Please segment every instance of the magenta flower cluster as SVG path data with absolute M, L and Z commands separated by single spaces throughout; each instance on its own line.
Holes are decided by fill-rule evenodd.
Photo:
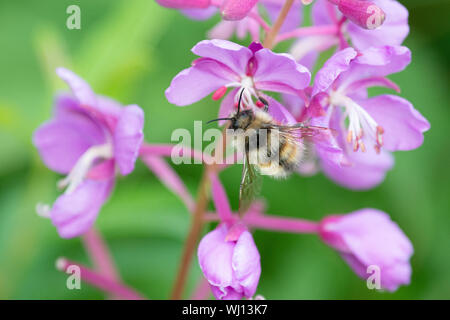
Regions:
M 411 63 L 411 51 L 402 44 L 409 31 L 407 10 L 396 0 L 173 0 L 156 0 L 163 6 L 176 9 L 192 19 L 205 20 L 219 12 L 223 20 L 209 32 L 210 40 L 199 41 L 191 51 L 197 56 L 192 65 L 175 76 L 165 93 L 169 102 L 178 106 L 190 105 L 210 95 L 213 100 L 221 100 L 218 115 L 221 119 L 236 111 L 240 95 L 245 106 L 256 110 L 263 107 L 260 97 L 268 102 L 270 115 L 281 124 L 292 125 L 300 122 L 327 128 L 333 133 L 309 139 L 306 144 L 308 158 L 298 167 L 298 175 L 309 175 L 321 171 L 335 183 L 353 190 L 371 189 L 381 183 L 394 164 L 393 151 L 413 150 L 422 145 L 429 123 L 409 101 L 399 96 L 400 87 L 387 77 L 403 70 Z M 182 199 L 189 211 L 197 211 L 200 200 L 193 199 L 178 176 L 163 158 L 171 155 L 174 146 L 143 143 L 143 110 L 137 105 L 123 106 L 108 98 L 95 94 L 86 82 L 67 69 L 59 68 L 56 74 L 71 87 L 71 94 L 61 94 L 56 98 L 53 118 L 36 130 L 33 141 L 47 167 L 58 173 L 66 175 L 57 185 L 64 190 L 52 206 L 38 212 L 50 218 L 62 238 L 69 238 L 83 235 L 91 229 L 102 206 L 111 194 L 118 175 L 126 176 L 133 171 L 135 162 L 140 157 L 162 182 Z M 328 245 L 337 251 L 359 278 L 369 278 L 368 267 L 379 267 L 381 289 L 395 291 L 399 286 L 409 284 L 412 272 L 410 262 L 413 250 L 410 240 L 387 214 L 376 209 L 356 209 L 350 214 L 325 216 L 320 222 L 275 216 L 264 213 L 262 202 L 256 200 L 243 217 L 232 211 L 218 174 L 227 166 L 210 166 L 205 169 L 216 211 L 204 213 L 203 221 L 218 221 L 217 227 L 203 237 L 198 246 L 198 262 L 213 295 L 218 299 L 252 298 L 258 291 L 258 283 L 264 272 L 261 267 L 261 258 L 251 232 L 255 228 L 287 232 L 316 234 Z M 301 27 L 304 6 L 312 4 L 312 26 Z M 313 76 L 319 55 L 331 49 L 333 53 Z M 290 40 L 290 52 L 278 53 L 272 50 L 277 43 Z M 396 94 L 370 95 L 371 87 L 383 87 Z M 235 35 L 241 40 L 250 39 L 248 47 L 229 41 Z M 202 150 L 191 150 L 191 157 L 202 157 Z M 265 11 L 267 19 L 260 14 Z

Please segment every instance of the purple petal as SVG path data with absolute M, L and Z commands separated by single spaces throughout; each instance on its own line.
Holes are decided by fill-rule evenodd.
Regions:
M 221 288 L 211 285 L 211 290 L 216 299 L 221 300 L 241 300 L 244 296 L 242 292 L 237 292 L 234 288 L 230 287 Z
M 292 125 L 298 122 L 296 120 L 293 116 L 287 109 L 276 100 L 269 96 L 264 94 L 261 94 L 262 97 L 266 99 L 269 104 L 268 112 L 273 118 L 274 119 L 281 124 Z
M 261 272 L 260 257 L 259 253 L 252 236 L 248 231 L 244 231 L 237 241 L 232 259 L 232 266 L 236 277 L 240 284 L 243 288 L 244 294 L 247 298 L 251 297 L 255 294 L 258 284 Z
M 206 20 L 210 18 L 217 13 L 218 9 L 213 6 L 209 6 L 211 7 L 196 9 L 198 8 L 192 9 L 184 9 L 180 10 L 182 14 L 194 20 Z
M 347 262 L 357 275 L 365 279 L 370 275 L 367 268 L 371 266 L 379 267 L 380 273 L 381 287 L 390 291 L 396 290 L 399 285 L 410 283 L 411 269 L 409 261 L 413 253 L 413 248 L 410 241 L 396 223 L 393 222 L 386 213 L 375 209 L 368 208 L 359 210 L 355 212 L 345 215 L 326 218 L 324 221 L 330 221 L 323 226 L 323 233 L 327 236 L 341 241 L 343 249 L 336 248 L 341 251 L 342 257 Z
M 266 83 L 271 84 L 276 84 L 282 86 L 286 86 L 298 90 L 303 89 L 309 85 L 311 76 L 309 70 L 295 61 L 293 57 L 287 54 L 281 54 L 275 53 L 268 49 L 261 49 L 255 53 L 255 56 L 257 64 L 257 68 L 254 77 L 256 87 L 263 90 L 269 90 L 265 85 Z
M 228 67 L 221 63 L 211 59 L 208 58 L 196 60 L 194 66 L 184 70 L 175 76 L 166 92 L 166 96 L 169 102 L 176 105 L 181 106 L 189 105 L 200 100 L 214 91 L 228 84 L 239 80 L 238 75 L 233 73 Z
M 342 15 L 337 11 L 336 7 L 325 0 L 316 0 L 312 7 L 312 19 L 314 25 L 327 25 L 336 23 L 337 17 Z
M 401 45 L 409 32 L 408 19 L 408 11 L 402 4 L 397 1 L 389 0 L 373 0 L 372 2 L 381 8 L 386 14 L 386 18 L 383 24 L 379 28 L 372 30 L 366 30 L 352 23 L 349 24 L 347 29 L 352 41 L 353 45 L 360 50 L 368 48 L 372 46 L 393 45 Z
M 43 124 L 34 132 L 33 139 L 33 143 L 38 150 L 43 161 L 48 168 L 59 173 L 66 174 L 71 170 L 81 155 L 94 145 L 99 145 L 105 143 L 106 139 L 102 128 L 85 112 L 80 108 L 75 100 L 66 95 L 58 97 L 56 104 L 56 119 L 50 121 Z
M 113 142 L 114 146 L 114 157 L 122 175 L 126 175 L 132 172 L 134 169 L 135 162 L 139 154 L 139 150 L 143 140 L 143 136 L 144 114 L 141 108 L 136 105 L 131 105 L 124 108 L 123 109 L 119 118 L 114 134 Z
M 340 185 L 355 190 L 365 190 L 375 187 L 383 181 L 388 170 L 392 168 L 394 160 L 390 154 L 382 150 L 378 155 L 373 148 L 367 148 L 366 152 L 357 152 L 349 151 L 347 154 L 347 160 L 350 164 L 337 165 L 335 161 L 329 161 L 326 155 L 318 153 L 321 160 L 321 166 L 325 174 L 331 179 Z
M 51 211 L 50 215 L 52 222 L 56 227 L 61 238 L 70 238 L 78 236 L 89 230 L 95 221 L 100 209 L 109 196 L 114 185 L 114 179 L 106 181 L 102 181 L 86 180 L 76 189 L 72 193 L 61 195 L 55 202 Z
M 411 150 L 417 148 L 422 144 L 424 139 L 423 132 L 427 131 L 430 127 L 429 123 L 413 106 L 410 102 L 400 97 L 392 95 L 383 95 L 364 100 L 358 102 L 384 130 L 383 139 L 385 148 L 390 151 L 405 150 Z
M 413 248 L 410 241 L 396 223 L 392 221 L 387 213 L 374 209 L 362 209 L 350 214 L 345 215 L 334 224 L 333 231 L 340 234 L 345 243 L 349 249 L 357 259 L 366 265 L 378 265 L 380 268 L 392 266 L 399 262 L 404 262 L 408 261 L 413 253 Z
M 214 39 L 227 39 L 231 38 L 236 28 L 237 28 L 238 22 L 234 21 L 221 21 L 211 29 L 208 34 L 208 37 Z
M 342 73 L 350 69 L 350 63 L 354 60 L 357 55 L 357 53 L 354 49 L 349 47 L 336 53 L 330 58 L 327 61 L 321 69 L 317 73 L 315 78 L 313 87 L 312 96 L 313 96 L 320 92 L 324 92 L 328 90 L 333 83 L 340 75 Z
M 90 86 L 81 78 L 70 70 L 63 68 L 57 68 L 56 71 L 57 75 L 69 85 L 74 95 L 82 106 L 84 105 L 93 107 L 97 105 L 97 100 L 95 95 Z
M 223 224 L 214 230 L 205 235 L 200 242 L 198 249 L 198 257 L 201 270 L 211 285 L 216 286 L 223 289 L 230 286 L 235 285 L 236 281 L 233 274 L 232 264 L 232 260 L 235 244 L 232 240 L 231 242 L 224 241 L 227 233 L 227 229 Z
M 387 172 L 393 165 L 393 157 L 382 148 L 380 154 L 376 153 L 375 149 L 371 147 L 367 148 L 366 152 L 353 152 L 351 146 L 346 142 L 344 130 L 342 129 L 340 121 L 342 115 L 340 111 L 335 110 L 330 122 L 329 127 L 333 129 L 335 133 L 335 139 L 340 148 L 344 151 L 344 156 L 341 158 L 330 157 L 330 154 L 327 149 L 316 148 L 320 161 L 323 172 L 331 179 L 342 186 L 352 189 L 359 190 L 369 189 L 376 186 L 383 181 Z
M 88 173 L 86 178 L 93 180 L 99 181 L 103 181 L 113 179 L 115 176 L 115 160 L 113 159 L 108 159 L 110 160 L 105 160 L 91 168 Z
M 382 47 L 374 47 L 361 51 L 359 55 L 352 61 L 351 68 L 346 73 L 342 75 L 340 80 L 344 86 L 348 85 L 355 81 L 366 78 L 383 77 L 403 70 L 411 61 L 411 53 L 408 48 L 401 46 L 384 46 Z
M 224 20 L 240 20 L 244 18 L 252 9 L 259 0 L 224 0 L 220 8 L 220 11 Z
M 287 32 L 299 27 L 302 21 L 302 11 L 301 4 L 296 1 L 292 6 L 287 15 L 281 27 L 280 32 L 281 33 Z M 280 12 L 282 7 L 283 3 L 282 1 L 274 0 L 262 0 L 261 3 L 266 9 L 271 22 L 274 23 Z
M 211 40 L 204 40 L 199 42 L 192 50 L 193 53 L 201 57 L 213 59 L 223 64 L 239 75 L 244 75 L 246 70 L 247 64 L 249 60 L 253 55 L 250 49 L 247 48 L 230 41 L 218 39 Z
M 234 102 L 235 101 L 235 97 L 239 90 L 239 88 L 236 88 L 229 92 L 221 102 L 218 116 L 219 118 L 223 118 L 228 117 L 236 110 Z M 228 121 L 226 120 L 220 120 L 218 125 L 222 125 Z
M 160 157 L 147 155 L 141 157 L 143 162 L 145 163 L 160 180 L 161 182 L 182 199 L 186 206 L 190 210 L 194 208 L 194 201 L 192 198 L 183 182 L 175 171 L 167 164 L 165 160 Z
M 289 94 L 282 94 L 282 101 L 286 108 L 293 117 L 297 120 L 301 118 L 303 113 L 305 109 L 305 101 L 298 96 Z

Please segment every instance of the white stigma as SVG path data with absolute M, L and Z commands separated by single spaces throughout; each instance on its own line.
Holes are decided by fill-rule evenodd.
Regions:
M 111 142 L 103 145 L 97 145 L 90 148 L 80 157 L 68 175 L 64 179 L 60 180 L 57 185 L 59 189 L 63 189 L 67 187 L 65 193 L 71 193 L 82 183 L 89 171 L 93 166 L 97 159 L 109 159 L 113 157 L 113 151 Z
M 330 104 L 334 106 L 344 108 L 345 114 L 349 121 L 347 136 L 347 142 L 353 144 L 353 150 L 356 151 L 360 148 L 364 153 L 366 150 L 365 146 L 362 140 L 363 136 L 368 137 L 374 141 L 375 141 L 375 149 L 378 153 L 383 143 L 382 136 L 383 130 L 367 111 L 350 98 L 338 91 L 335 91 L 330 94 Z

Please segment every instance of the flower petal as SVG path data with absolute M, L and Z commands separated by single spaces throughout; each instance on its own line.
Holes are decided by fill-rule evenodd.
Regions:
M 236 291 L 235 289 L 229 286 L 230 287 L 221 288 L 211 285 L 211 290 L 216 299 L 221 300 L 241 300 L 244 296 L 245 295 L 241 292 Z
M 59 234 L 63 238 L 70 238 L 78 236 L 89 230 L 95 221 L 100 209 L 109 196 L 114 186 L 114 178 L 106 181 L 85 180 L 80 186 L 71 193 L 61 195 L 55 202 L 50 213 L 50 218 L 57 229 Z
M 253 55 L 250 49 L 230 41 L 219 39 L 215 39 L 211 40 L 204 40 L 199 42 L 192 50 L 193 53 L 201 57 L 208 58 L 218 61 L 228 67 L 238 75 L 244 75 L 246 70 L 247 64 L 249 60 Z
M 297 122 L 291 113 L 281 104 L 276 100 L 269 96 L 264 94 L 261 94 L 262 97 L 266 99 L 269 105 L 268 110 L 268 112 L 273 118 L 274 119 L 281 124 L 290 125 L 296 124 Z
M 275 53 L 268 49 L 261 49 L 255 53 L 255 55 L 257 66 L 254 76 L 255 85 L 260 89 L 267 90 L 267 88 L 263 85 L 266 83 L 272 83 L 298 90 L 303 89 L 309 85 L 311 75 L 308 69 L 302 65 L 296 62 L 292 56 L 288 54 L 283 54 Z
M 199 8 L 188 9 L 184 9 L 180 10 L 182 14 L 194 20 L 206 20 L 212 17 L 212 16 L 218 12 L 217 8 L 213 6 L 209 6 L 211 7 L 197 9 Z
M 345 215 L 335 223 L 333 228 L 334 232 L 339 233 L 349 249 L 355 256 L 359 260 L 366 265 L 378 265 L 381 269 L 386 266 L 390 266 L 400 262 L 407 262 L 413 253 L 413 248 L 410 241 L 396 223 L 392 221 L 388 215 L 380 210 L 368 208 L 359 210 L 349 214 Z
M 236 88 L 229 92 L 221 102 L 218 117 L 221 118 L 225 118 L 230 116 L 236 109 L 234 101 L 235 101 L 235 97 L 239 90 L 239 88 Z M 226 120 L 220 120 L 218 125 L 222 125 L 228 121 Z
M 390 151 L 405 150 L 410 150 L 418 148 L 423 142 L 424 138 L 423 133 L 430 128 L 429 122 L 417 111 L 409 101 L 400 97 L 392 95 L 382 95 L 372 98 L 359 101 L 360 104 L 384 130 L 383 139 L 385 148 Z
M 235 275 L 240 284 L 243 288 L 244 294 L 247 298 L 251 297 L 255 294 L 258 284 L 261 272 L 260 257 L 259 252 L 254 242 L 252 235 L 248 231 L 244 231 L 237 241 L 232 259 L 232 264 Z
M 106 139 L 102 128 L 85 112 L 79 107 L 78 102 L 66 95 L 59 97 L 56 102 L 56 119 L 51 120 L 43 124 L 34 132 L 33 139 L 33 143 L 38 150 L 43 161 L 48 168 L 59 173 L 66 174 L 70 171 L 77 161 L 79 157 L 93 145 L 99 145 L 105 143 Z
M 219 88 L 225 85 L 238 80 L 238 76 L 231 71 L 228 67 L 221 63 L 211 59 L 208 58 L 204 59 L 198 59 L 193 66 L 180 72 L 180 73 L 175 76 L 165 93 L 167 98 L 170 103 L 180 106 L 186 106 L 198 101 Z
M 78 100 L 81 105 L 91 106 L 92 107 L 96 106 L 97 102 L 96 96 L 89 85 L 81 78 L 70 70 L 63 68 L 57 68 L 56 71 L 57 75 L 69 85 L 73 93 Z
M 244 18 L 252 9 L 259 0 L 224 0 L 220 8 L 221 13 L 224 20 L 240 20 Z
M 388 75 L 402 71 L 411 61 L 411 52 L 407 47 L 399 46 L 383 46 L 381 47 L 371 47 L 360 52 L 358 56 L 352 61 L 351 68 L 346 73 L 342 75 L 340 80 L 343 86 L 350 84 L 355 81 L 362 79 L 376 77 L 384 77 Z
M 198 249 L 198 257 L 201 270 L 210 284 L 223 289 L 235 284 L 232 267 L 232 260 L 235 244 L 232 240 L 231 242 L 224 241 L 227 233 L 227 229 L 224 225 L 220 225 L 214 230 L 205 235 L 200 242 Z
M 408 17 L 408 11 L 400 2 L 392 0 L 372 0 L 373 3 L 381 8 L 386 14 L 386 18 L 384 22 L 380 27 L 373 30 L 366 30 L 352 23 L 349 24 L 347 29 L 352 41 L 353 45 L 360 50 L 366 49 L 376 44 L 377 46 L 388 45 L 401 45 L 409 32 Z
M 350 151 L 347 155 L 347 160 L 350 164 L 337 165 L 335 161 L 328 161 L 326 156 L 320 154 L 321 166 L 325 174 L 336 183 L 350 189 L 359 190 L 365 190 L 375 187 L 383 181 L 388 170 L 392 168 L 394 161 L 393 157 L 388 153 L 382 150 L 378 155 L 373 148 L 367 148 L 366 152 L 356 152 Z
M 115 129 L 113 141 L 114 147 L 114 157 L 122 175 L 126 175 L 132 172 L 134 169 L 135 162 L 138 156 L 143 139 L 143 135 L 144 115 L 143 111 L 138 105 L 131 105 L 122 109 L 122 111 Z
M 335 80 L 344 72 L 350 69 L 350 65 L 357 55 L 357 53 L 354 49 L 349 47 L 340 51 L 336 53 L 330 58 L 327 61 L 321 69 L 317 73 L 315 78 L 313 87 L 312 96 L 316 95 L 320 92 L 324 92 L 328 90 Z
M 302 21 L 302 10 L 301 5 L 298 1 L 294 2 L 285 19 L 281 27 L 280 32 L 281 33 L 287 32 L 292 30 L 300 26 Z M 283 2 L 275 0 L 276 1 L 270 0 L 260 1 L 266 9 L 271 22 L 274 23 L 280 12 L 282 8 Z

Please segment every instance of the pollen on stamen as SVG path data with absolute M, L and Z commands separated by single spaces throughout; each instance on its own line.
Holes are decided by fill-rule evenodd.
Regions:
M 347 142 L 350 143 L 352 142 L 352 137 L 353 133 L 352 135 L 352 130 L 349 130 L 347 136 Z
M 363 153 L 366 152 L 366 148 L 364 143 L 362 142 L 364 141 L 361 141 L 359 142 L 361 150 Z
M 227 88 L 226 86 L 222 86 L 213 93 L 212 98 L 214 100 L 218 100 L 222 98 L 225 94 L 227 90 Z
M 263 108 L 265 106 L 264 103 L 259 100 L 256 101 L 256 106 L 260 108 Z

